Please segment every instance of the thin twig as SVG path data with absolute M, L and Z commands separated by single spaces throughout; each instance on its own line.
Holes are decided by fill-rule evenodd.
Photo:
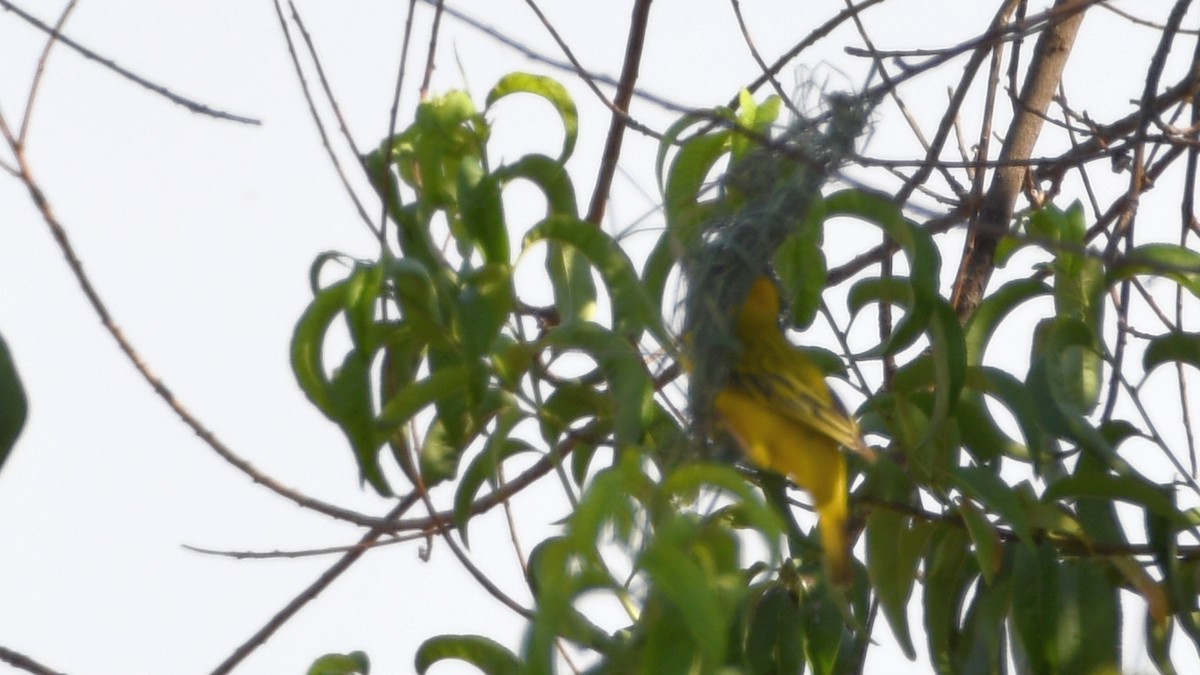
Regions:
M 212 675 L 224 675 L 230 672 L 252 652 L 267 641 L 270 637 L 303 607 L 327 588 L 369 550 L 374 542 L 386 533 L 384 527 L 375 527 L 368 531 L 360 540 L 357 546 L 348 551 L 313 582 L 286 605 L 212 671 Z M 418 499 L 415 491 L 401 500 L 382 520 L 387 522 L 397 518 L 410 508 Z
M 293 40 L 281 7 L 279 0 L 272 0 L 286 43 L 288 52 L 304 97 L 323 145 L 339 179 L 355 207 L 361 219 L 376 236 L 380 235 L 354 190 L 333 148 L 318 111 L 298 57 Z M 318 72 L 320 72 L 320 65 L 309 37 L 301 25 L 301 30 L 311 57 L 317 65 Z M 293 16 L 299 26 L 299 19 L 294 3 L 288 1 Z M 326 88 L 327 96 L 330 91 Z
M 36 65 L 35 72 L 26 101 L 26 106 L 21 121 L 20 129 L 17 135 L 19 145 L 23 146 L 27 144 L 28 133 L 33 111 L 50 53 L 55 45 L 60 41 L 61 31 L 71 13 L 77 5 L 77 0 L 69 0 L 60 15 L 48 38 Z
M 616 168 L 620 156 L 627 120 L 631 119 L 628 112 L 641 62 L 651 0 L 637 0 L 633 8 L 620 84 L 613 102 L 614 109 L 600 165 L 600 170 L 592 196 L 586 220 L 598 227 L 602 221 Z
M 187 426 L 224 460 L 245 474 L 253 481 L 299 505 L 334 518 L 361 525 L 371 522 L 372 518 L 310 497 L 286 487 L 258 470 L 231 450 L 188 410 L 159 376 L 155 374 L 126 337 L 95 289 L 63 226 L 55 214 L 48 199 L 33 175 L 22 146 L 18 142 L 4 118 L 0 115 L 0 131 L 8 142 L 16 160 L 20 179 L 25 185 L 35 206 L 50 230 L 80 288 L 104 327 L 141 376 Z
M 202 103 L 196 102 L 176 94 L 164 87 L 153 83 L 124 68 L 112 61 L 83 46 L 69 37 L 57 33 L 55 29 L 19 8 L 7 0 L 0 0 L 0 8 L 10 11 L 36 28 L 57 39 L 86 58 L 95 62 L 115 72 L 125 78 L 193 112 L 217 118 L 244 124 L 261 125 L 261 120 L 214 109 Z
M 525 0 L 527 4 L 535 14 L 570 62 L 574 71 L 607 109 L 616 117 L 620 117 L 623 125 L 656 139 L 662 139 L 662 134 L 646 126 L 629 116 L 627 112 L 612 101 L 601 91 L 589 72 L 582 66 L 569 46 L 543 13 L 534 0 Z
M 419 92 L 420 100 L 424 101 L 428 99 L 432 76 L 436 66 L 436 55 L 438 39 L 440 32 L 441 19 L 444 11 L 444 0 L 436 0 L 434 18 L 432 23 L 425 68 L 423 77 Z

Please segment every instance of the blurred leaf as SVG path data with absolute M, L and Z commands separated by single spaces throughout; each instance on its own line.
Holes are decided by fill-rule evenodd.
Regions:
M 660 142 L 656 163 L 656 171 L 667 227 L 648 257 L 643 272 L 646 290 L 656 306 L 661 306 L 667 279 L 675 263 L 684 251 L 690 250 L 697 242 L 703 224 L 709 221 L 713 214 L 716 200 L 701 200 L 702 193 L 709 185 L 707 178 L 719 160 L 731 150 L 731 132 L 722 128 L 687 139 L 680 144 L 672 160 L 669 172 L 664 174 L 663 168 L 669 151 L 675 148 L 681 134 L 691 126 L 707 123 L 708 118 L 698 115 L 689 115 L 670 126 Z
M 908 624 L 908 606 L 919 562 L 930 533 L 926 523 L 917 523 L 912 517 L 884 508 L 874 508 L 868 517 L 866 527 L 867 551 L 867 566 L 871 581 L 885 616 L 901 648 L 910 660 L 916 657 Z
M 291 349 L 291 359 L 293 371 L 301 388 L 317 408 L 332 418 L 334 406 L 330 390 L 330 386 L 323 363 L 322 352 L 326 333 L 334 320 L 344 307 L 348 285 L 344 280 L 319 292 L 298 320 L 293 335 Z
M 767 586 L 748 608 L 747 624 L 743 649 L 743 662 L 749 675 L 791 675 L 802 673 L 804 669 L 804 642 L 802 614 L 796 601 L 784 586 L 772 584 Z
M 753 490 L 741 474 L 727 466 L 702 463 L 692 463 L 680 467 L 669 474 L 662 483 L 662 492 L 669 496 L 679 496 L 691 501 L 697 499 L 702 488 L 715 488 L 735 497 L 743 523 L 761 533 L 774 561 L 778 555 L 777 544 L 778 536 L 782 531 L 782 525 L 775 510 L 758 497 L 757 491 Z
M 614 407 L 613 424 L 618 449 L 638 443 L 642 434 L 644 421 L 651 402 L 653 387 L 641 356 L 629 343 L 595 324 L 583 322 L 576 322 L 561 325 L 550 331 L 542 339 L 542 344 L 563 349 L 577 349 L 589 355 L 599 364 L 608 384 L 608 393 Z
M 1091 411 L 1098 401 L 1101 376 L 1097 337 L 1092 328 L 1081 321 L 1061 316 L 1046 323 L 1045 340 L 1042 351 L 1050 393 L 1064 410 L 1086 414 Z
M 0 336 L 0 469 L 10 454 L 23 427 L 27 416 L 27 399 L 13 360 L 6 342 Z
M 959 428 L 963 443 L 978 463 L 990 463 L 1004 456 L 1029 457 L 1028 448 L 1010 438 L 999 426 L 992 417 L 983 396 L 971 389 L 959 401 L 954 418 Z
M 408 421 L 421 410 L 448 395 L 460 392 L 466 387 L 467 369 L 463 366 L 453 366 L 436 370 L 426 378 L 413 383 L 397 391 L 391 399 L 385 402 L 377 422 L 378 427 L 385 433 L 389 434 Z
M 1109 466 L 1115 469 L 1127 468 L 1127 463 L 1119 457 L 1105 438 L 1084 416 L 1083 412 L 1074 404 L 1070 374 L 1048 363 L 1049 357 L 1042 356 L 1034 359 L 1027 379 L 1026 390 L 1037 412 L 1039 424 L 1052 434 L 1073 440 L 1086 451 L 1094 454 Z M 1040 473 L 1045 456 L 1034 462 L 1034 469 Z
M 1200 369 L 1200 333 L 1173 332 L 1152 338 L 1147 345 L 1143 358 L 1143 368 L 1147 374 L 1159 365 L 1168 362 L 1181 362 Z
M 1190 292 L 1193 296 L 1200 297 L 1200 253 L 1181 246 L 1169 244 L 1145 244 L 1135 248 L 1110 267 L 1107 280 L 1109 286 L 1121 281 L 1140 275 L 1162 276 L 1174 281 Z
M 832 194 L 825 198 L 826 218 L 849 216 L 880 227 L 906 254 L 910 271 L 909 283 L 912 289 L 912 305 L 885 343 L 867 352 L 870 356 L 894 353 L 913 342 L 924 331 L 935 302 L 940 299 L 939 290 L 940 257 L 931 236 L 904 217 L 899 207 L 885 196 L 851 188 Z
M 394 152 L 402 137 L 398 136 L 391 140 L 385 140 L 378 149 L 367 154 L 364 160 L 368 177 L 373 187 L 383 203 L 388 215 L 397 225 L 397 235 L 402 254 L 416 263 L 427 265 L 432 269 L 442 262 L 438 249 L 433 245 L 428 229 L 429 210 L 423 210 L 417 205 L 404 205 L 400 197 L 398 181 L 388 160 L 395 161 L 396 156 Z
M 486 174 L 480 161 L 464 161 L 460 169 L 457 186 L 460 214 L 467 233 L 478 247 L 486 264 L 507 266 L 511 262 L 508 229 L 505 219 L 499 178 L 493 174 Z
M 348 353 L 340 368 L 336 369 L 330 382 L 331 418 L 338 423 L 351 442 L 360 470 L 362 479 L 370 483 L 381 496 L 391 496 L 391 491 L 382 473 L 378 456 L 384 442 L 392 430 L 382 431 L 376 428 L 369 358 L 357 351 Z
M 479 402 L 459 418 L 449 418 L 442 412 L 432 421 L 423 441 L 419 457 L 421 476 L 427 488 L 456 477 L 460 460 L 469 447 L 495 416 L 516 409 L 515 401 L 507 392 L 489 388 Z
M 973 366 L 981 364 L 987 345 L 995 331 L 1007 316 L 1025 302 L 1051 293 L 1051 288 L 1041 281 L 1034 279 L 1018 279 L 1005 284 L 982 300 L 976 310 L 967 321 L 965 329 L 965 341 L 967 353 L 967 363 Z
M 1057 672 L 1062 662 L 1059 645 L 1060 590 L 1058 580 L 1058 559 L 1054 548 L 1050 543 L 1042 541 L 1034 548 L 1018 547 L 1014 555 L 1012 617 L 1014 629 L 1014 650 L 1026 661 L 1033 672 Z
M 369 657 L 363 651 L 356 651 L 349 654 L 339 654 L 333 653 L 324 655 L 315 661 L 306 673 L 309 675 L 370 675 Z
M 966 614 L 963 637 L 959 645 L 963 675 L 1002 675 L 1007 672 L 1006 664 L 1005 643 L 1006 632 L 1004 622 L 1009 612 L 1012 582 L 1010 574 L 1001 574 L 990 584 L 981 579 L 977 582 L 974 596 Z
M 957 507 L 958 511 L 964 522 L 975 546 L 975 553 L 985 584 L 992 584 L 1002 562 L 1000 555 L 1002 546 L 999 535 L 985 515 L 969 500 L 962 500 Z
M 507 264 L 487 264 L 461 277 L 462 286 L 458 300 L 459 331 L 462 343 L 468 354 L 475 356 L 486 356 L 491 354 L 499 336 L 515 305 L 515 299 L 512 283 L 511 270 Z
M 1058 568 L 1057 651 L 1061 660 L 1060 672 L 1079 673 L 1120 673 L 1121 609 L 1117 590 L 1108 578 L 1106 565 L 1095 559 L 1082 558 L 1066 562 Z
M 638 560 L 638 565 L 647 575 L 656 593 L 676 608 L 678 620 L 682 622 L 690 639 L 700 653 L 702 669 L 709 670 L 723 662 L 728 636 L 726 620 L 730 609 L 723 606 L 714 572 L 720 571 L 708 566 L 702 566 L 697 558 L 704 550 L 690 551 L 693 534 L 691 523 L 678 519 L 672 519 L 659 526 L 656 537 L 648 541 Z M 691 666 L 688 658 L 682 665 Z
M 548 240 L 566 244 L 584 254 L 605 281 L 612 301 L 614 333 L 635 341 L 647 327 L 660 343 L 666 345 L 672 342 L 662 323 L 660 312 L 647 295 L 627 254 L 609 235 L 591 224 L 571 218 L 554 216 L 542 221 L 527 233 L 524 242 L 525 249 L 539 241 Z
M 1173 621 L 1157 622 L 1147 613 L 1145 624 L 1145 635 L 1148 654 L 1158 670 L 1163 675 L 1177 675 L 1171 657 L 1171 641 L 1173 634 Z
M 414 260 L 402 258 L 384 261 L 387 276 L 396 295 L 396 299 L 401 309 L 404 322 L 409 325 L 429 343 L 444 346 L 450 333 L 445 324 L 438 303 L 438 294 L 433 277 L 424 265 Z
M 574 149 L 578 134 L 578 114 L 575 104 L 564 86 L 552 78 L 526 73 L 511 73 L 502 78 L 487 95 L 486 104 L 488 113 L 500 99 L 516 93 L 529 93 L 543 98 L 553 106 L 559 115 L 564 127 L 564 139 L 562 149 L 557 161 L 562 164 L 570 157 Z
M 789 321 L 792 326 L 804 328 L 811 324 L 819 307 L 827 279 L 827 267 L 822 245 L 825 213 L 823 200 L 816 200 L 806 212 L 804 221 L 783 242 L 775 253 L 774 266 L 790 311 Z
M 437 662 L 447 660 L 457 660 L 469 663 L 488 675 L 517 675 L 522 672 L 520 662 L 514 654 L 498 643 L 486 637 L 470 635 L 442 635 L 428 639 L 418 648 L 414 659 L 416 672 L 422 675 Z
M 1076 474 L 1060 478 L 1048 486 L 1044 494 L 1044 500 L 1088 497 L 1120 500 L 1144 507 L 1155 514 L 1182 528 L 1189 528 L 1189 521 L 1175 506 L 1172 500 L 1162 491 L 1161 487 L 1137 475 L 1114 475 L 1106 473 L 1091 472 L 1084 474 Z
M 989 511 L 998 515 L 1010 526 L 1021 541 L 1028 546 L 1033 545 L 1033 536 L 1025 510 L 1012 488 L 990 469 L 983 467 L 959 467 L 955 471 L 951 481 L 964 495 L 978 502 Z
M 814 675 L 832 675 L 838 672 L 838 657 L 841 650 L 843 641 L 847 636 L 841 611 L 831 594 L 828 585 L 822 584 L 812 588 L 800 600 L 803 614 L 805 639 L 804 646 L 808 660 Z
M 590 385 L 570 381 L 560 383 L 544 402 L 536 411 L 542 438 L 549 446 L 556 445 L 560 439 L 576 422 L 589 418 L 603 419 L 612 415 L 615 405 L 610 397 Z
M 956 645 L 960 638 L 959 620 L 964 599 L 972 581 L 978 574 L 968 550 L 968 540 L 966 532 L 958 526 L 946 524 L 936 526 L 925 560 L 926 576 L 924 590 L 925 625 L 930 655 L 935 671 L 940 674 L 956 674 L 958 670 L 955 657 Z
M 500 467 L 508 458 L 527 453 L 539 453 L 537 449 L 522 440 L 494 434 L 489 440 L 483 451 L 474 459 L 463 473 L 455 493 L 454 515 L 457 528 L 461 534 L 464 544 L 469 547 L 468 530 L 472 506 L 480 488 L 485 480 L 494 484 Z
M 563 165 L 548 157 L 538 154 L 528 154 L 513 163 L 501 166 L 492 174 L 505 186 L 516 179 L 526 179 L 540 189 L 547 201 L 546 218 L 555 215 L 577 219 L 578 213 L 575 190 L 569 174 Z
M 980 391 L 990 394 L 1003 404 L 1016 419 L 1018 427 L 1025 442 L 1026 456 L 1020 458 L 1026 461 L 1031 461 L 1036 465 L 1040 463 L 1042 458 L 1052 447 L 1053 442 L 1043 430 L 1038 408 L 1026 385 L 1006 371 L 996 368 L 986 366 L 968 371 L 968 380 L 981 383 Z

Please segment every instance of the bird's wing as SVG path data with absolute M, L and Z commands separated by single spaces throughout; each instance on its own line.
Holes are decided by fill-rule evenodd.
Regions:
M 730 385 L 748 395 L 761 401 L 783 416 L 825 436 L 870 461 L 874 461 L 875 453 L 863 442 L 858 426 L 848 414 L 842 404 L 832 392 L 826 392 L 827 400 L 799 379 L 782 372 L 751 374 L 736 372 L 732 375 Z

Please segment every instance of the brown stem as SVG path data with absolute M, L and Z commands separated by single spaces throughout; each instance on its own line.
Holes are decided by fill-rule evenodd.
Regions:
M 615 108 L 602 158 L 600 171 L 592 196 L 586 220 L 598 226 L 602 219 L 621 150 L 625 130 L 627 126 L 629 105 L 632 98 L 640 67 L 648 21 L 651 0 L 638 0 L 634 7 L 619 87 L 613 102 Z
M 1001 161 L 1029 159 L 1041 129 L 1045 114 L 1055 94 L 1084 14 L 1082 9 L 1064 17 L 1048 27 L 1039 37 L 1021 95 L 1017 112 L 1009 128 L 1000 155 Z M 1008 166 L 997 169 L 979 212 L 969 227 L 961 265 L 952 297 L 952 302 L 960 318 L 967 318 L 978 305 L 994 267 L 994 256 L 998 242 L 1008 229 L 1017 198 L 1028 172 L 1022 167 Z M 1056 7 L 1069 4 L 1069 0 L 1057 0 Z

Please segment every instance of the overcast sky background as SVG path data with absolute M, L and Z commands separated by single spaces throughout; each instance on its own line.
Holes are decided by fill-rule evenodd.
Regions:
M 60 45 L 53 54 L 34 116 L 27 156 L 94 283 L 127 336 L 186 406 L 235 451 L 274 478 L 312 496 L 367 513 L 383 514 L 391 505 L 361 489 L 345 439 L 304 399 L 289 370 L 288 343 L 295 322 L 310 300 L 307 276 L 314 256 L 332 249 L 370 258 L 377 247 L 339 184 L 314 131 L 271 3 L 219 0 L 198 3 L 82 0 L 64 31 L 78 42 L 178 94 L 264 122 L 250 127 L 202 117 L 133 85 Z M 208 672 L 331 563 L 332 557 L 237 562 L 186 551 L 183 544 L 233 551 L 297 550 L 351 544 L 360 532 L 284 501 L 223 462 L 164 406 L 116 348 L 82 295 L 22 185 L 0 175 L 0 333 L 9 344 L 31 402 L 28 426 L 0 475 L 0 645 L 23 652 L 53 668 L 78 675 Z M 443 544 L 435 542 L 429 563 L 420 562 L 417 542 L 372 552 L 247 660 L 238 673 L 298 673 L 324 652 L 367 650 L 378 673 L 409 673 L 416 646 L 440 633 L 479 633 L 517 648 L 523 625 L 468 578 Z M 758 74 L 725 0 L 658 0 L 653 7 L 640 86 L 686 107 L 722 104 Z M 299 5 L 359 147 L 371 148 L 385 134 L 406 2 L 372 0 L 347 4 L 308 0 Z M 479 104 L 497 78 L 515 69 L 550 74 L 566 82 L 581 109 L 581 139 L 571 166 L 582 205 L 589 195 L 609 116 L 578 80 L 534 62 L 450 17 L 444 18 L 433 89 L 467 88 Z M 1074 103 L 1103 121 L 1125 113 L 1140 90 L 1145 55 L 1158 37 L 1097 9 L 1087 19 L 1068 76 Z M 962 0 L 892 0 L 864 17 L 880 48 L 948 46 L 983 29 L 990 13 Z M 620 72 L 629 2 L 544 2 L 545 12 L 587 68 L 615 76 Z M 629 245 L 649 246 L 661 225 L 652 170 L 656 142 L 630 131 L 608 218 L 613 232 L 652 212 Z M 842 7 L 842 2 L 742 2 L 756 45 L 769 61 Z M 17 124 L 44 36 L 8 12 L 0 14 L 0 111 Z M 560 147 L 560 126 L 547 106 L 513 102 L 498 110 L 495 159 Z M 473 557 L 507 592 L 529 602 L 499 509 L 471 525 Z M 524 2 L 448 2 L 547 56 L 562 57 Z M 867 64 L 834 48 L 862 43 L 847 26 L 800 61 L 838 88 L 862 83 Z M 527 548 L 566 510 L 543 488 L 513 500 Z M 930 133 L 959 69 L 904 89 Z M 876 156 L 914 157 L 911 136 L 888 108 L 866 147 Z M 420 6 L 400 127 L 415 101 L 432 10 Z M 636 100 L 633 115 L 660 130 L 677 115 Z M 63 3 L 39 0 L 21 6 L 51 24 Z M 902 673 L 899 652 L 878 649 L 871 663 Z M 355 182 L 372 213 L 376 207 L 362 180 Z M 951 262 L 962 237 L 949 236 Z M 433 673 L 465 672 L 447 663 Z M 1163 82 L 1182 72 L 1176 62 Z M 1197 658 L 1188 645 L 1179 658 Z

